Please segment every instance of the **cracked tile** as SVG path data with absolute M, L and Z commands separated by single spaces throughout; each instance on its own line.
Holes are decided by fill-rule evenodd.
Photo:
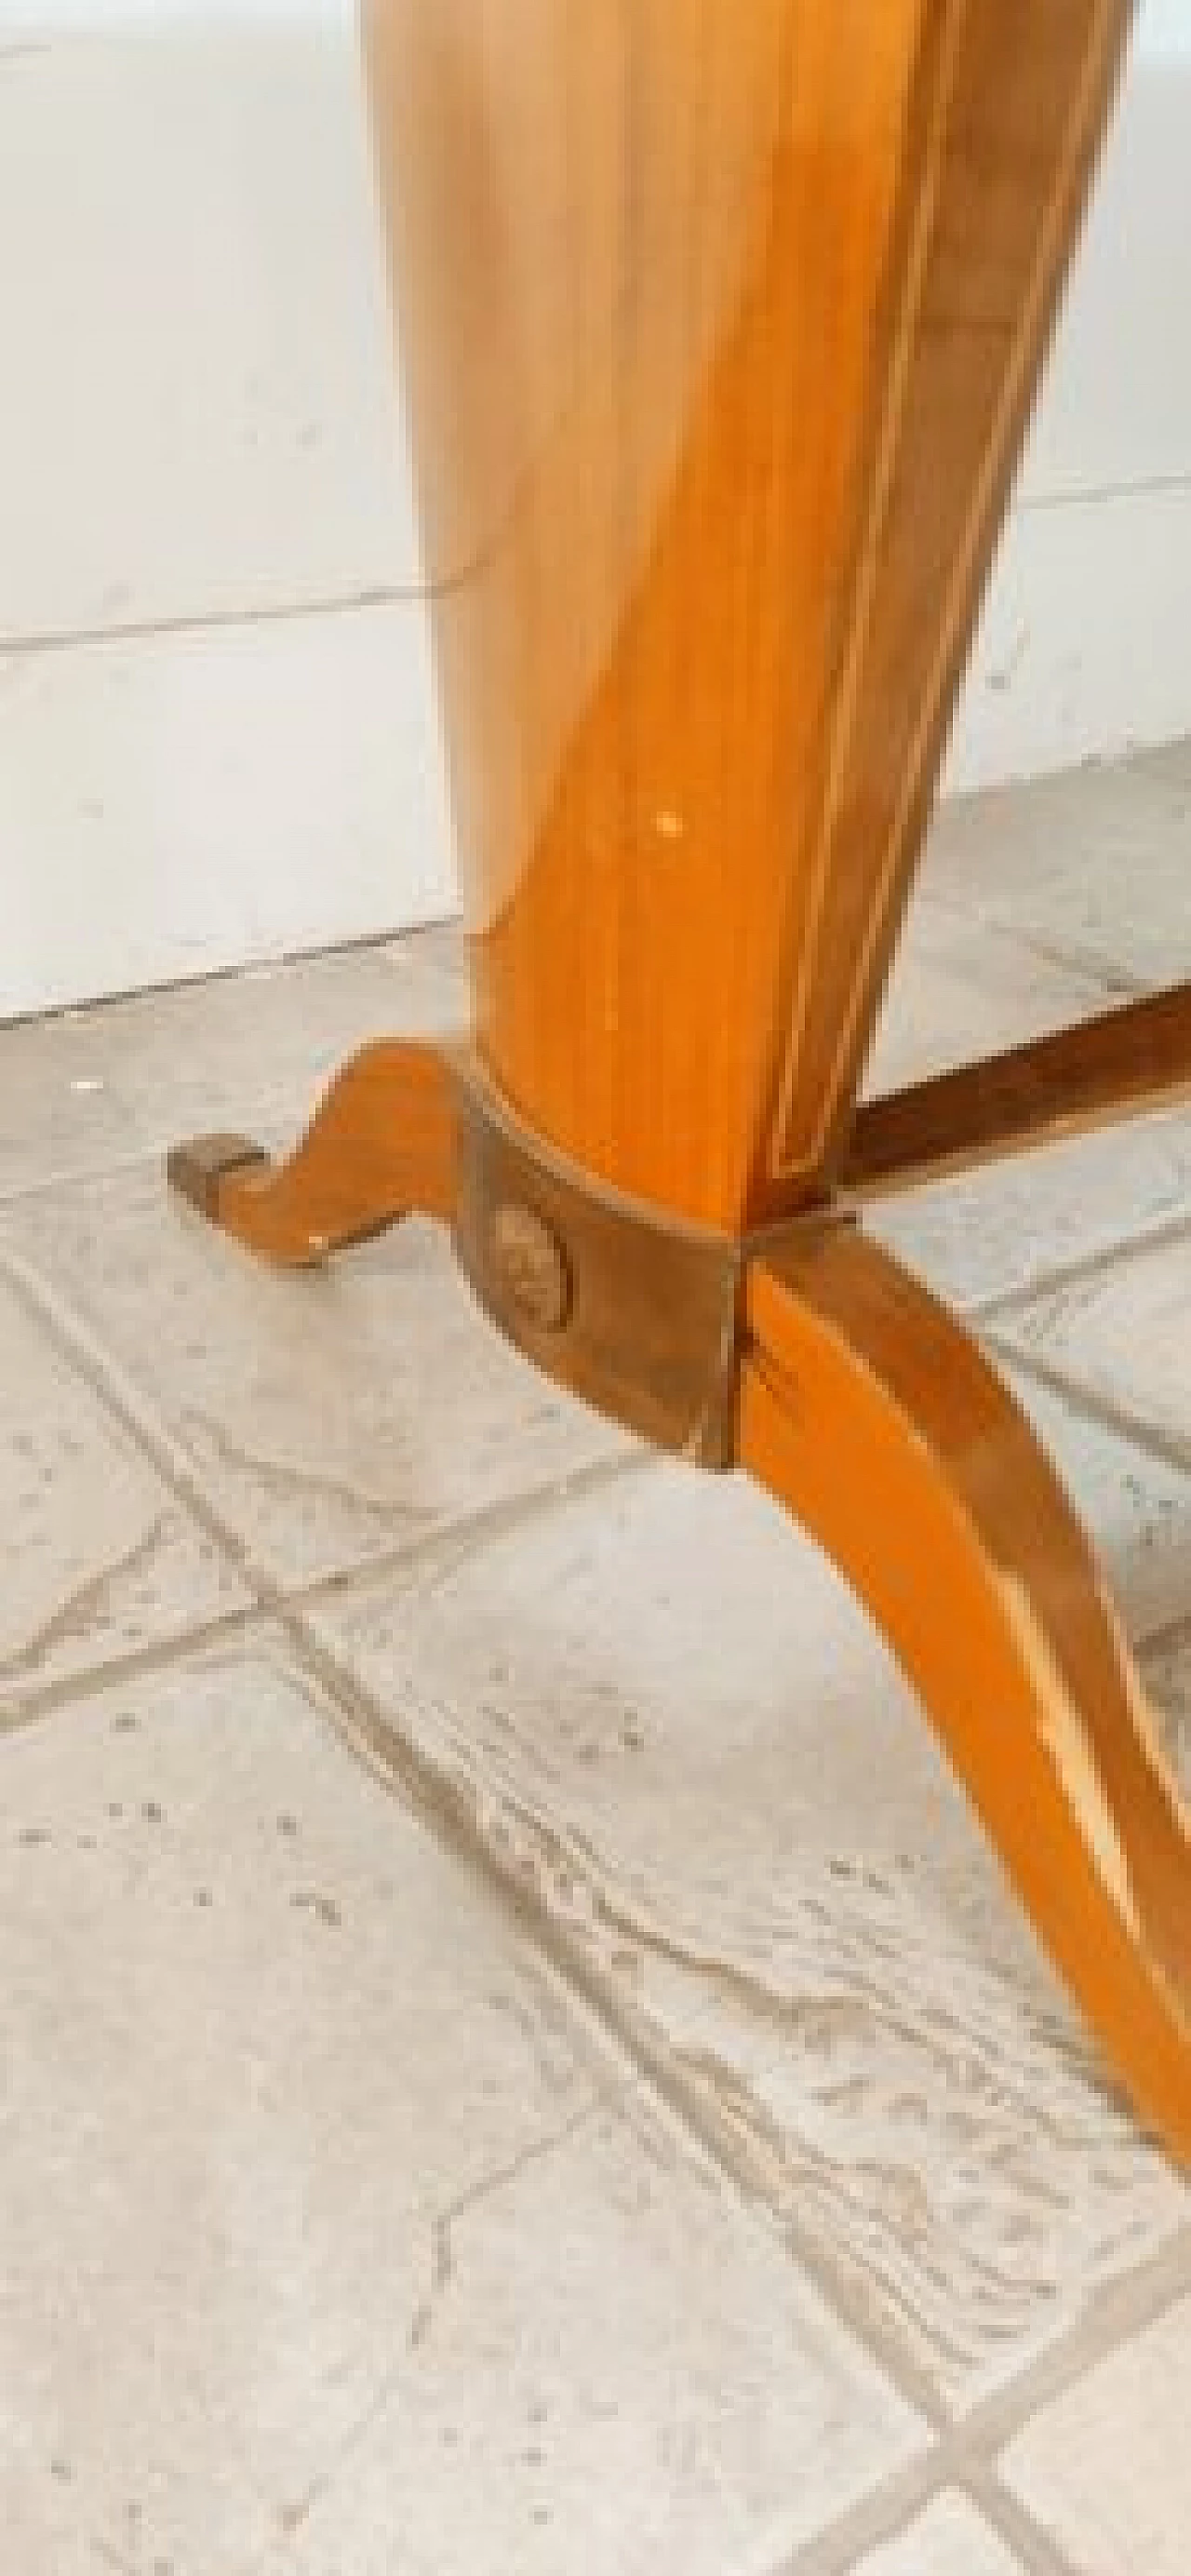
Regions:
M 1187 2443 L 1188 2389 L 1191 2384 L 1191 2298 L 1185 2298 L 1142 2335 L 1115 2352 L 1029 2425 L 1012 2445 L 1002 2466 L 1009 2483 L 1051 2533 L 1081 2576 L 1117 2576 L 1130 2567 L 1151 2576 L 1183 2576 L 1191 2530 L 1191 2451 Z
M 1095 2288 L 1153 2254 L 1186 2210 L 1182 2189 L 1107 2095 L 1094 2054 L 1036 1948 L 907 1690 L 858 1610 L 811 1548 L 753 1488 L 658 1467 L 621 1488 L 577 1502 L 459 1562 L 424 1563 L 401 1588 L 364 1581 L 318 1607 L 316 1622 L 390 1716 L 464 1792 L 489 1843 L 603 1980 L 621 2020 L 661 2048 L 776 2209 L 796 2222 L 871 2323 L 956 2407 L 1003 2382 L 1079 2315 Z M 1117 1561 L 1126 1603 L 1163 1604 L 1148 1561 L 1178 1554 L 1160 1528 L 1173 1479 L 1073 1423 L 1067 1453 L 1091 1469 L 1079 1481 Z M 1178 1548 L 1186 1565 L 1189 1495 L 1178 1495 Z
M 10 2562 L 25 2576 L 73 2576 L 98 2564 L 219 2576 L 299 2569 L 547 2576 L 573 2567 L 577 2530 L 593 2576 L 670 2566 L 688 2576 L 769 2560 L 916 2450 L 921 2430 L 756 2219 L 651 2114 L 468 1876 L 346 1751 L 282 1655 L 259 1645 L 203 1657 L 100 1695 L 1 1744 L 0 1935 L 5 1960 L 0 2155 L 0 2502 Z
M 316 1272 L 288 1274 L 254 1260 L 169 1197 L 162 1171 L 152 1166 L 23 1202 L 7 1215 L 6 1236 L 70 1305 L 156 1409 L 216 1508 L 276 1581 L 297 1583 L 366 1561 L 486 1507 L 502 1503 L 630 1450 L 624 1438 L 521 1361 L 475 1310 L 444 1237 L 414 1222 Z
M 300 2576 L 389 2576 L 395 2495 L 399 2496 L 404 2569 L 527 2570 L 590 2568 L 690 2571 L 773 2565 L 814 2531 L 825 2510 L 808 2417 L 797 2398 L 782 2425 L 767 2385 L 773 2361 L 817 2372 L 816 2335 L 791 2321 L 787 2268 L 771 2249 L 755 2267 L 744 2252 L 737 2299 L 725 2315 L 713 2197 L 672 2177 L 625 2174 L 623 2140 L 606 2114 L 478 2213 L 464 2234 L 462 2298 L 446 2297 L 425 2342 L 423 2403 L 394 2389 L 350 2457 L 350 2475 L 315 2500 L 297 2538 L 275 2564 Z M 830 2482 L 848 2478 L 852 2443 L 842 2404 L 833 2403 L 829 2422 L 811 2401 L 835 2460 Z M 425 2409 L 456 2429 L 440 2483 L 424 2474 Z M 676 2372 L 680 2399 L 669 2422 L 634 2400 L 634 2386 Z M 610 2382 L 602 2343 L 610 2289 L 627 2385 Z M 593 2209 L 612 2208 L 631 2223 L 632 2255 L 621 2254 Z M 700 2418 L 729 2425 L 726 2463 L 699 2429 Z M 771 2484 L 784 2499 L 768 2526 L 755 2508 Z M 740 2299 L 767 2321 L 756 2334 L 739 2330 Z M 681 2358 L 675 2354 L 671 2295 L 681 2306 Z M 538 2236 L 561 2257 L 542 2263 Z M 487 2332 L 475 2337 L 477 2308 Z
M 5 1536 L 5 1578 L 0 1597 L 0 1721 L 18 1712 L 31 1695 L 140 1648 L 160 1644 L 247 1602 L 249 1597 L 228 1563 L 186 1513 L 0 1272 L 0 1371 L 5 1389 L 0 1431 L 0 1514 Z

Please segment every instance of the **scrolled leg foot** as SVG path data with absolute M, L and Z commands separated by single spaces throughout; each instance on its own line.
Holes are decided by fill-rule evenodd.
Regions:
M 335 1077 L 300 1144 L 286 1160 L 276 1163 L 253 1142 L 234 1136 L 208 1136 L 174 1149 L 166 1165 L 171 1186 L 206 1218 L 250 1249 L 287 1264 L 308 1265 L 381 1232 L 404 1215 L 417 1212 L 451 1222 L 455 1209 L 455 1078 L 449 1059 L 432 1047 L 412 1042 L 379 1041 L 362 1049 Z

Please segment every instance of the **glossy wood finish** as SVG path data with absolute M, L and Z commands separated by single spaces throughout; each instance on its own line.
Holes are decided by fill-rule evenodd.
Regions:
M 513 1122 L 474 1064 L 415 1045 L 366 1048 L 341 1074 L 292 1158 L 278 1166 L 240 1139 L 214 1138 L 171 1157 L 171 1179 L 210 1219 L 257 1251 L 305 1265 L 417 1208 L 451 1223 L 462 1265 L 486 1311 L 537 1366 L 629 1427 L 707 1467 L 742 1463 L 793 1511 L 841 1568 L 900 1656 L 1043 1938 L 1146 2117 L 1176 2155 L 1191 2162 L 1191 1822 L 1165 1764 L 1120 1629 L 1079 1528 L 1026 1423 L 973 1342 L 898 1266 L 828 1211 L 811 1210 L 760 1241 L 693 1231 L 592 1182 Z
M 979 1063 L 951 1070 L 860 1106 L 839 1176 L 840 1190 L 851 1199 L 881 1195 L 1123 1119 L 1169 1107 L 1191 1095 L 1191 984 L 1124 1005 Z
M 1191 1828 L 1090 1552 L 1028 1426 L 970 1338 L 847 1221 L 847 1197 L 1171 1094 L 1191 1061 L 1188 996 L 1169 996 L 854 1112 L 859 1075 L 930 805 L 946 723 L 1130 13 L 1123 0 L 465 0 L 365 0 L 368 45 L 472 940 L 476 1054 L 374 1045 L 344 1069 L 293 1157 L 277 1165 L 240 1139 L 209 1139 L 171 1158 L 171 1179 L 207 1216 L 259 1252 L 306 1264 L 416 1208 L 452 1224 L 462 1264 L 489 1314 L 553 1377 L 702 1465 L 745 1464 L 834 1557 L 902 1660 L 1042 1936 L 1148 2123 L 1191 2163 Z
M 514 1119 L 474 1065 L 415 1042 L 379 1041 L 362 1049 L 336 1075 L 298 1147 L 279 1163 L 245 1136 L 217 1134 L 188 1141 L 168 1157 L 169 1183 L 201 1213 L 252 1249 L 300 1266 L 376 1234 L 415 1209 L 449 1223 L 457 1219 L 461 1191 L 479 1192 L 471 1166 L 484 1162 L 486 1204 L 513 1172 L 558 1203 L 573 1226 L 580 1208 L 600 1208 L 627 1248 L 641 1235 L 662 1246 L 642 1292 L 666 1306 L 666 1262 L 675 1250 L 680 1267 L 718 1280 L 750 1255 L 757 1237 L 726 1237 L 654 1219 L 650 1209 L 589 1182 Z M 1105 1124 L 1169 1107 L 1191 1094 L 1191 985 L 1101 1013 L 1069 1028 L 865 1103 L 857 1113 L 835 1197 L 821 1209 L 884 1196 Z M 673 1446 L 669 1429 L 643 1421 L 638 1425 Z M 658 1342 L 654 1361 L 665 1376 L 670 1358 Z
M 1167 1766 L 1123 1637 L 1085 1540 L 1026 1422 L 972 1340 L 887 1256 L 851 1231 L 756 1265 L 749 1276 L 741 1412 L 741 1461 L 810 1531 L 864 1601 L 904 1667 L 1040 1935 L 1146 2120 L 1177 2158 L 1191 2165 L 1191 1817 Z
M 816 1195 L 845 1145 L 855 1092 L 932 797 L 948 717 L 1130 14 L 1122 0 L 626 0 L 365 0 L 366 41 L 474 964 L 477 1041 L 493 1079 L 530 1126 L 595 1175 L 696 1221 L 739 1231 Z
M 172 1188 L 209 1220 L 251 1250 L 300 1268 L 318 1263 L 331 1252 L 365 1240 L 414 1211 L 449 1222 L 454 1212 L 456 1180 L 456 1096 L 452 1067 L 437 1049 L 414 1042 L 379 1041 L 362 1049 L 335 1077 L 298 1147 L 278 1164 L 247 1138 L 221 1135 L 201 1138 L 175 1149 L 166 1166 Z
M 525 1357 L 625 1427 L 700 1466 L 723 1469 L 733 1464 L 738 1331 L 743 1255 L 738 1240 L 683 1228 L 589 1180 L 516 1124 L 468 1054 L 388 1041 L 365 1048 L 340 1070 L 291 1155 L 277 1161 L 243 1135 L 210 1135 L 180 1146 L 167 1158 L 169 1183 L 198 1213 L 248 1249 L 287 1266 L 307 1267 L 378 1234 L 411 1212 L 430 1215 L 450 1228 L 461 1267 L 483 1310 Z

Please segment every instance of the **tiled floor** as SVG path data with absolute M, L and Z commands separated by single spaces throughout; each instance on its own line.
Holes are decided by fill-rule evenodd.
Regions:
M 758 1494 L 657 1463 L 525 1371 L 473 1316 L 441 1242 L 417 1226 L 304 1281 L 260 1271 L 166 1201 L 160 1151 L 175 1133 L 232 1121 L 284 1135 L 336 1058 L 370 1030 L 433 1028 L 461 1008 L 456 942 L 435 936 L 0 1033 L 0 1498 L 7 1538 L 0 1644 L 0 2564 L 18 2576 L 469 2576 L 672 2570 L 695 2576 L 1174 2576 L 1190 2553 L 1191 2211 L 1184 2186 L 1137 2137 L 1026 1934 L 905 1687 L 833 1576 Z M 1114 1581 L 1177 1760 L 1191 1777 L 1191 1120 L 1183 1114 L 890 1206 L 880 1230 L 978 1321 L 1076 1491 Z M 890 1002 L 874 1083 L 1040 1028 L 1191 962 L 1191 752 L 946 814 Z

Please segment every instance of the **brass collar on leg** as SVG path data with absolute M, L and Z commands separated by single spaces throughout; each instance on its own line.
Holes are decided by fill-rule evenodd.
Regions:
M 459 1262 L 481 1307 L 514 1345 L 550 1377 L 652 1444 L 713 1471 L 736 1463 L 738 1396 L 744 1332 L 744 1277 L 751 1260 L 852 1218 L 820 1203 L 763 1236 L 734 1238 L 697 1230 L 589 1178 L 520 1126 L 471 1058 L 457 1061 L 456 1204 L 454 1239 Z

